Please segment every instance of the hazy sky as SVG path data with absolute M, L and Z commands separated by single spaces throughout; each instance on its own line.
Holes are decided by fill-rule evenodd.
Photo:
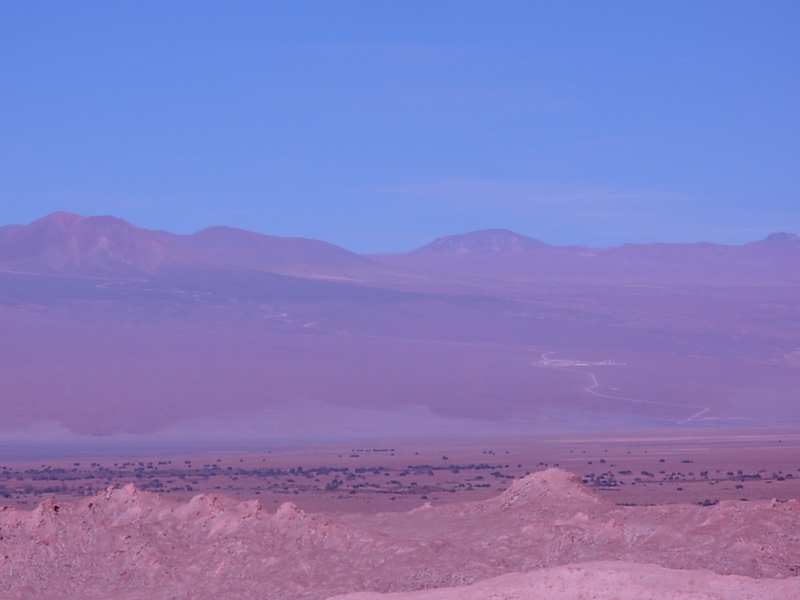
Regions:
M 274 234 L 323 239 L 360 252 L 408 250 L 439 236 L 500 226 L 553 243 L 604 246 L 647 241 L 709 241 L 740 244 L 780 230 L 800 231 L 800 5 L 797 1 L 449 1 L 121 2 L 8 1 L 0 4 L 0 224 L 26 223 L 53 211 L 117 215 L 143 227 L 187 233 L 218 223 Z

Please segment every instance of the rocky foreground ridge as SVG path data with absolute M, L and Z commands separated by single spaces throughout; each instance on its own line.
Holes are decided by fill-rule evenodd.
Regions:
M 0 596 L 4 599 L 208 599 L 321 599 L 344 594 L 349 600 L 403 599 L 651 598 L 783 598 L 800 596 L 800 579 L 795 578 L 800 564 L 800 503 L 723 501 L 715 505 L 616 506 L 591 494 L 574 475 L 551 468 L 518 480 L 501 495 L 487 501 L 436 506 L 426 505 L 409 512 L 329 517 L 307 514 L 289 502 L 272 514 L 255 501 L 243 502 L 215 495 L 200 495 L 185 503 L 168 500 L 130 485 L 66 504 L 48 500 L 32 511 L 0 509 Z

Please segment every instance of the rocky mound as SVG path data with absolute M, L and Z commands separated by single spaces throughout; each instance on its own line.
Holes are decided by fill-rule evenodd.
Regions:
M 497 585 L 497 598 L 582 597 L 514 595 L 513 590 L 530 585 L 532 589 L 595 589 L 604 581 L 613 586 L 640 585 L 644 577 L 655 590 L 671 577 L 651 565 L 677 569 L 703 569 L 711 591 L 719 581 L 760 598 L 793 596 L 774 592 L 794 584 L 800 557 L 800 505 L 796 502 L 729 502 L 707 507 L 688 505 L 625 507 L 610 504 L 587 491 L 575 476 L 553 468 L 519 480 L 500 496 L 489 501 L 439 506 L 427 505 L 410 512 L 375 515 L 349 515 L 336 519 L 307 514 L 288 502 L 271 514 L 256 501 L 242 502 L 215 495 L 200 495 L 185 503 L 170 501 L 128 485 L 75 503 L 45 502 L 33 511 L 0 510 L 0 576 L 5 599 L 38 598 L 93 598 L 293 599 L 320 598 L 352 592 L 406 592 L 487 582 L 465 590 L 409 598 L 472 598 Z M 541 571 L 545 568 L 611 560 L 623 565 Z M 763 579 L 776 578 L 784 581 L 762 583 L 719 577 L 733 574 Z M 665 595 L 660 598 L 704 598 L 713 596 Z

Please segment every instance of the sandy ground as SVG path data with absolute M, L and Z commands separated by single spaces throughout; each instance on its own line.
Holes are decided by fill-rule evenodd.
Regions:
M 652 565 L 644 565 L 616 562 L 601 562 L 551 568 L 523 574 L 508 574 L 471 585 L 431 590 L 387 594 L 364 592 L 335 597 L 327 600 L 487 600 L 621 600 L 744 600 L 758 600 L 792 598 L 800 592 L 800 583 L 796 579 L 780 580 L 755 580 L 732 575 L 722 576 L 700 571 L 684 571 L 665 569 Z
M 378 445 L 266 448 L 260 451 L 146 455 L 120 457 L 100 456 L 48 460 L 0 459 L 0 504 L 31 509 L 47 497 L 62 501 L 93 494 L 109 487 L 134 482 L 139 489 L 156 491 L 167 497 L 187 499 L 199 493 L 212 492 L 241 499 L 258 499 L 266 507 L 277 506 L 289 499 L 308 512 L 340 514 L 409 510 L 428 502 L 441 504 L 489 498 L 506 489 L 513 479 L 554 465 L 582 476 L 584 482 L 608 500 L 617 504 L 714 503 L 721 500 L 800 499 L 800 432 L 709 432 L 677 436 L 649 436 L 579 439 L 499 439 L 410 442 L 396 441 Z

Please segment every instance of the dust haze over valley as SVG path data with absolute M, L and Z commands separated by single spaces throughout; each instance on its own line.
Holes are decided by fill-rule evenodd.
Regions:
M 28 225 L 0 229 L 1 302 L 5 439 L 94 436 L 255 443 L 381 439 L 413 435 L 451 437 L 496 434 L 542 435 L 557 432 L 759 428 L 798 423 L 800 244 L 793 235 L 779 234 L 740 247 L 706 244 L 642 244 L 614 248 L 556 247 L 502 229 L 445 237 L 417 250 L 399 254 L 361 256 L 321 241 L 275 237 L 229 228 L 213 228 L 185 236 L 141 229 L 119 219 L 56 213 Z

